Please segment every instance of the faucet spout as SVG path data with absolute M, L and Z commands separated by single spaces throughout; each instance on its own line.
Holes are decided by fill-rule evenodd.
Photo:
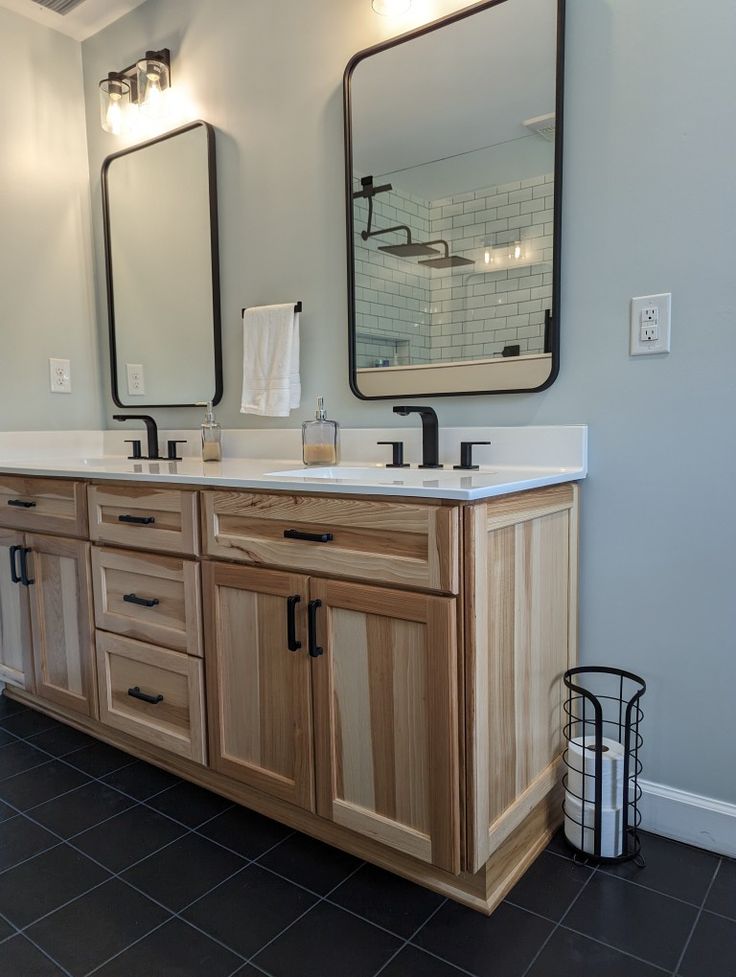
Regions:
M 402 416 L 407 416 L 413 413 L 419 414 L 423 429 L 423 461 L 419 467 L 425 469 L 437 469 L 445 467 L 439 461 L 439 428 L 437 415 L 432 407 L 408 405 L 393 407 L 393 413 Z
M 112 419 L 121 422 L 125 422 L 131 420 L 140 420 L 145 424 L 147 433 L 148 454 L 147 460 L 156 460 L 160 459 L 158 438 L 158 431 L 155 419 L 149 415 L 129 415 L 115 414 Z

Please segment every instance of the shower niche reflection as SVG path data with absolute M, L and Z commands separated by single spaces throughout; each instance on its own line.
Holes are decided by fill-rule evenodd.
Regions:
M 354 393 L 365 399 L 545 389 L 555 380 L 559 367 L 559 265 L 564 14 L 564 0 L 494 0 L 357 55 L 346 70 L 345 97 L 349 257 L 351 382 Z

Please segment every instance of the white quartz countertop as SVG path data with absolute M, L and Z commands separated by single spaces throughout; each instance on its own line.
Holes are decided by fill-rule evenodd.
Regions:
M 375 447 L 377 440 L 406 437 L 407 447 L 417 454 L 412 441 L 417 431 L 385 430 L 345 431 L 343 436 L 344 458 L 355 459 L 328 469 L 307 469 L 297 459 L 295 432 L 225 432 L 225 460 L 205 463 L 194 453 L 200 432 L 162 432 L 161 447 L 168 437 L 189 435 L 188 456 L 177 462 L 129 460 L 124 456 L 122 438 L 131 436 L 131 432 L 71 432 L 0 435 L 0 472 L 7 474 L 123 481 L 146 481 L 207 487 L 345 495 L 364 495 L 472 501 L 586 478 L 587 472 L 587 428 L 581 427 L 449 429 L 443 432 L 441 457 L 446 467 L 435 471 L 417 468 L 392 469 L 375 460 L 377 451 L 382 458 L 388 449 Z M 491 441 L 489 448 L 475 448 L 477 462 L 491 458 L 476 471 L 454 471 L 461 440 Z M 289 450 L 277 458 L 242 456 L 268 446 Z

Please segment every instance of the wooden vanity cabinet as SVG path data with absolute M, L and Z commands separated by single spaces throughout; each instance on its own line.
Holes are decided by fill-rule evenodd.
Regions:
M 20 583 L 18 555 L 25 544 L 25 534 L 0 528 L 0 681 L 8 683 L 33 692 L 35 688 L 29 599 L 27 589 Z
M 89 544 L 83 541 L 27 534 L 26 546 L 30 551 L 27 558 L 30 585 L 27 589 L 30 601 L 32 628 L 32 642 L 36 693 L 49 701 L 87 716 L 97 717 L 97 702 L 94 663 L 94 647 Z

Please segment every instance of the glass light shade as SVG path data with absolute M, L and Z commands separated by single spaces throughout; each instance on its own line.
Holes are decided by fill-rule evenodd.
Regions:
M 107 79 L 103 79 L 99 84 L 100 98 L 101 123 L 103 130 L 116 135 L 120 135 L 124 132 L 131 103 L 131 86 L 125 78 L 111 74 Z
M 398 16 L 407 13 L 411 7 L 411 0 L 372 0 L 372 7 L 375 12 L 384 16 Z
M 165 94 L 170 86 L 170 71 L 167 63 L 154 55 L 149 51 L 145 58 L 137 63 L 138 103 L 142 112 L 150 119 L 158 119 L 162 117 L 165 111 L 166 99 Z

